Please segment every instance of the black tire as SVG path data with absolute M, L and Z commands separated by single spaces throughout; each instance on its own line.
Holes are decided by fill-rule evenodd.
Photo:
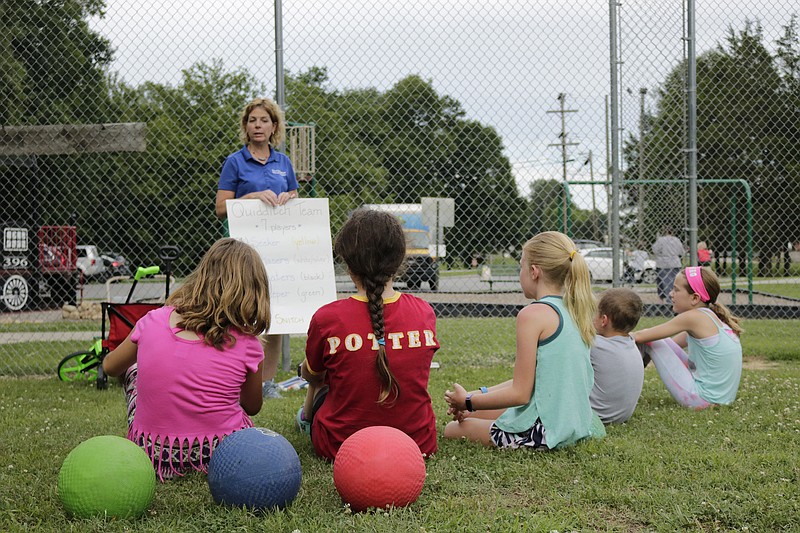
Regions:
M 408 290 L 417 290 L 419 289 L 421 285 L 421 281 L 417 278 L 415 277 L 411 277 L 413 278 L 408 278 L 406 282 L 406 286 Z
M 430 278 L 428 282 L 429 284 L 430 290 L 434 292 L 438 291 L 439 283 L 439 277 L 440 276 L 436 275 L 434 277 Z
M 57 374 L 60 380 L 65 382 L 82 381 L 92 381 L 97 379 L 98 375 L 98 369 L 102 362 L 94 351 L 89 350 L 73 353 L 63 358 L 57 368 Z
M 10 311 L 21 311 L 30 303 L 32 296 L 31 286 L 28 280 L 19 274 L 14 274 L 4 279 L 0 285 L 0 297 L 6 309 Z
M 97 390 L 105 390 L 108 386 L 108 377 L 103 370 L 102 363 L 97 367 L 96 386 Z
M 76 279 L 72 274 L 65 276 L 53 276 L 51 279 L 51 286 L 52 302 L 59 308 L 65 304 L 76 305 Z

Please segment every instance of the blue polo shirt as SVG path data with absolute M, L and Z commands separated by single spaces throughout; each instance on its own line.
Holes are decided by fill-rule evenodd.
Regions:
M 223 165 L 218 186 L 220 190 L 234 191 L 236 199 L 252 192 L 271 190 L 277 195 L 281 193 L 298 189 L 298 183 L 290 159 L 284 154 L 270 147 L 270 156 L 265 165 L 254 159 L 246 146 L 227 157 Z

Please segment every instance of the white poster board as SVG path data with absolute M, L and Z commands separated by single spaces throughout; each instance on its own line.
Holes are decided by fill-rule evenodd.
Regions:
M 429 228 L 429 237 L 432 244 L 428 247 L 433 257 L 441 258 L 446 257 L 446 246 L 444 243 L 444 227 L 454 227 L 455 213 L 455 206 L 454 199 L 450 198 L 443 198 L 421 197 L 421 213 L 422 223 Z
M 293 199 L 283 206 L 272 207 L 259 200 L 227 200 L 227 208 L 230 236 L 253 246 L 262 258 L 268 274 L 270 286 L 271 324 L 269 334 L 306 334 L 312 314 L 323 305 L 337 299 L 333 262 L 328 199 Z

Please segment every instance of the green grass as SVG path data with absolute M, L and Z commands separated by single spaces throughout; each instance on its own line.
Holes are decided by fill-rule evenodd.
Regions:
M 34 333 L 41 332 L 89 331 L 94 332 L 99 336 L 101 325 L 101 320 L 56 320 L 48 322 L 14 322 L 7 324 L 3 324 L 2 328 L 3 332 L 30 332 Z
M 11 351 L 6 346 L 0 354 L 0 367 L 4 372 L 19 376 L 40 375 L 55 375 L 58 364 L 64 357 L 74 352 L 87 350 L 91 347 L 92 341 L 34 341 L 10 345 L 14 347 Z
M 760 292 L 782 296 L 800 300 L 800 284 L 796 283 L 780 283 L 760 282 L 758 283 L 754 283 L 753 290 Z M 737 288 L 747 289 L 746 280 L 745 283 L 738 283 Z
M 733 406 L 694 413 L 675 405 L 652 368 L 647 369 L 643 393 L 633 419 L 628 424 L 608 428 L 608 438 L 552 453 L 503 452 L 460 441 L 439 441 L 440 452 L 427 461 L 427 480 L 420 499 L 408 508 L 351 515 L 340 501 L 332 480 L 332 466 L 315 457 L 311 444 L 293 428 L 293 416 L 302 401 L 302 392 L 285 392 L 283 400 L 269 400 L 253 422 L 285 435 L 298 451 L 304 472 L 300 495 L 286 511 L 260 515 L 214 505 L 202 474 L 159 485 L 146 518 L 128 521 L 71 519 L 64 514 L 56 492 L 58 470 L 69 450 L 94 435 L 125 435 L 124 403 L 119 385 L 102 392 L 87 384 L 60 383 L 51 372 L 46 377 L 0 378 L 0 440 L 3 450 L 0 469 L 0 531 L 295 531 L 666 531 L 790 531 L 800 529 L 800 356 L 796 347 L 787 362 L 761 364 L 762 369 L 745 369 L 737 402 Z M 436 354 L 442 368 L 432 371 L 429 388 L 441 429 L 446 421 L 443 391 L 456 380 L 473 389 L 510 378 L 513 364 L 514 328 L 512 319 L 440 319 L 439 334 L 444 347 Z M 791 321 L 746 321 L 745 352 L 752 356 L 782 353 L 776 338 L 792 336 Z M 299 362 L 303 338 L 292 339 L 294 363 Z M 495 344 L 474 343 L 486 331 L 494 332 Z
M 438 324 L 438 333 L 442 346 L 438 356 L 448 358 L 460 364 L 473 365 L 491 365 L 514 356 L 515 344 L 514 318 L 462 318 L 458 319 L 439 319 Z M 71 353 L 88 349 L 92 341 L 74 341 L 34 341 L 5 346 L 0 353 L 0 368 L 5 373 L 19 376 L 53 374 L 60 360 Z M 745 357 L 755 357 L 773 360 L 791 360 L 800 361 L 800 346 L 797 334 L 797 320 L 744 320 L 745 335 L 741 338 Z M 70 329 L 70 322 L 62 321 L 63 331 L 95 331 L 87 325 L 92 321 L 83 321 L 74 329 Z M 299 354 L 303 352 L 305 338 L 296 336 L 292 338 L 292 354 Z M 639 328 L 649 327 L 662 322 L 666 319 L 642 318 Z M 35 331 L 39 324 L 27 324 L 27 330 L 24 323 L 14 324 L 16 331 Z M 42 324 L 49 327 L 53 324 Z
M 420 499 L 408 508 L 352 515 L 343 505 L 332 482 L 332 466 L 315 457 L 309 441 L 293 429 L 293 414 L 302 401 L 302 392 L 286 393 L 284 399 L 268 401 L 254 422 L 284 434 L 297 449 L 304 470 L 300 495 L 286 511 L 259 515 L 214 505 L 202 474 L 159 485 L 153 505 L 144 519 L 127 521 L 71 519 L 64 514 L 56 492 L 58 469 L 71 448 L 96 434 L 124 435 L 124 402 L 118 385 L 102 392 L 85 385 L 58 383 L 55 379 L 5 378 L 0 389 L 0 436 L 5 447 L 0 466 L 0 486 L 7 487 L 0 496 L 0 528 L 4 531 L 210 531 L 214 530 L 305 531 L 557 531 L 794 530 L 800 527 L 799 455 L 800 365 L 786 362 L 771 370 L 745 370 L 738 400 L 731 407 L 699 412 L 683 410 L 670 399 L 652 368 L 647 370 L 645 387 L 636 414 L 628 424 L 608 428 L 608 438 L 554 453 L 501 452 L 465 442 L 440 440 L 440 452 L 427 462 L 427 480 Z M 510 374 L 510 363 L 468 367 L 440 357 L 442 369 L 432 372 L 430 388 L 441 427 L 445 420 L 442 393 L 454 379 L 472 387 L 506 379 Z

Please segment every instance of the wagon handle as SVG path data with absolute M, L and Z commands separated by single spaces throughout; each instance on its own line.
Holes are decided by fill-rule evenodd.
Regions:
M 130 289 L 125 303 L 130 303 L 133 294 L 137 284 L 139 280 L 147 276 L 152 275 L 158 274 L 160 270 L 160 267 L 156 265 L 157 266 L 143 267 L 138 267 L 133 277 L 133 282 Z

